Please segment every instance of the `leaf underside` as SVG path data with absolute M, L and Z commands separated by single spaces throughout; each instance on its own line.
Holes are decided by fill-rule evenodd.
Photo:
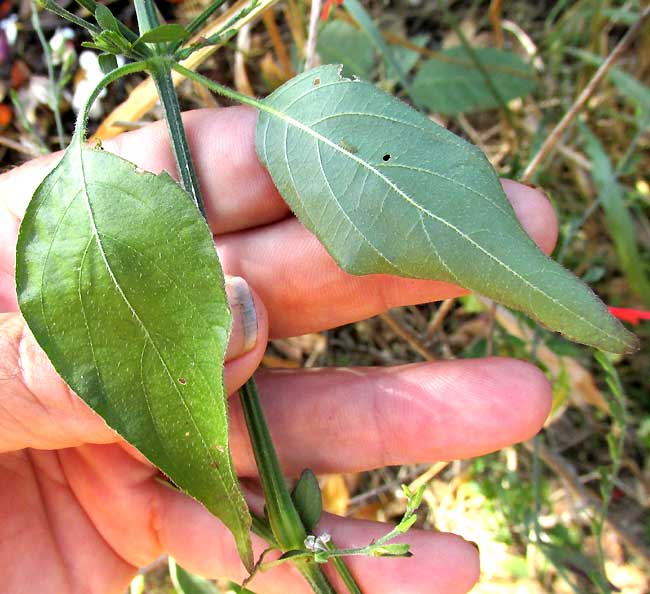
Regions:
M 522 228 L 494 170 L 482 153 L 476 148 L 367 82 L 342 78 L 336 66 L 325 66 L 306 72 L 285 84 L 266 99 L 257 126 L 257 151 L 281 193 L 301 221 L 311 230 L 345 271 L 359 275 L 379 273 L 452 282 L 521 311 L 573 340 L 612 352 L 631 352 L 637 347 L 637 338 L 626 330 L 584 283 L 540 251 Z
M 168 176 L 136 172 L 134 165 L 109 153 L 84 148 L 76 136 L 59 165 L 47 176 L 34 195 L 21 225 L 17 248 L 16 283 L 21 310 L 33 334 L 65 382 L 115 430 L 172 479 L 183 490 L 200 501 L 232 530 L 245 564 L 253 565 L 249 537 L 250 517 L 234 473 L 228 443 L 227 401 L 223 383 L 223 361 L 232 322 L 224 290 L 224 281 L 210 231 L 187 194 Z

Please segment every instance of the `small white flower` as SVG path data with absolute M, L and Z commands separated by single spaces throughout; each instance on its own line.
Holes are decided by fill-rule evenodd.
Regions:
M 74 31 L 68 27 L 64 27 L 56 30 L 49 42 L 52 54 L 52 61 L 54 65 L 59 65 L 68 62 L 74 55 L 74 44 L 70 42 L 74 39 L 75 35 Z
M 332 536 L 327 533 L 323 533 L 322 535 L 318 536 L 311 535 L 307 536 L 304 542 L 304 545 L 307 550 L 314 552 L 321 552 L 329 550 L 326 545 L 330 542 Z

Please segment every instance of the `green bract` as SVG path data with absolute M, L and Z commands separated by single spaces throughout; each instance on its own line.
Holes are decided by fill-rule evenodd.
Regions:
M 584 283 L 541 252 L 522 228 L 491 165 L 478 149 L 367 82 L 342 78 L 336 66 L 325 66 L 307 72 L 286 83 L 264 101 L 257 129 L 257 150 L 280 192 L 303 223 L 315 234 L 343 269 L 357 275 L 382 273 L 452 282 L 523 311 L 540 322 L 574 340 L 611 352 L 631 352 L 637 347 L 637 338 L 626 330 Z
M 34 335 L 65 382 L 116 430 L 183 489 L 221 518 L 235 536 L 243 561 L 252 567 L 252 554 L 249 538 L 250 518 L 235 475 L 228 446 L 228 417 L 223 381 L 223 362 L 231 325 L 223 278 L 210 231 L 189 196 L 166 173 L 158 176 L 137 172 L 132 164 L 112 154 L 85 148 L 77 135 L 58 166 L 51 172 L 37 190 L 22 221 L 17 248 L 17 291 L 21 310 Z

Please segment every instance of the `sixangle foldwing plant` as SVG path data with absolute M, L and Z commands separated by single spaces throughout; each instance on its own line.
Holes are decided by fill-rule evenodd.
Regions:
M 379 541 L 361 549 L 338 551 L 329 541 L 309 538 L 322 512 L 317 481 L 307 471 L 291 495 L 284 482 L 252 379 L 241 391 L 242 402 L 266 500 L 266 517 L 252 520 L 234 474 L 228 442 L 227 396 L 223 387 L 223 361 L 231 324 L 220 266 L 203 213 L 201 196 L 171 77 L 172 70 L 260 111 L 256 140 L 259 156 L 294 213 L 319 239 L 342 268 L 353 274 L 383 273 L 453 282 L 520 310 L 571 339 L 611 352 L 632 352 L 637 343 L 583 282 L 541 253 L 521 227 L 489 162 L 479 150 L 367 82 L 342 78 L 337 66 L 325 66 L 303 73 L 261 101 L 246 97 L 181 66 L 178 61 L 207 44 L 220 42 L 232 35 L 231 23 L 259 5 L 255 1 L 213 38 L 182 46 L 222 1 L 218 0 L 189 26 L 160 25 L 152 0 L 135 0 L 140 32 L 139 36 L 117 21 L 108 8 L 91 0 L 76 0 L 96 16 L 97 26 L 74 16 L 74 21 L 89 30 L 107 73 L 79 116 L 75 135 L 61 161 L 37 189 L 22 222 L 17 248 L 16 283 L 21 310 L 33 333 L 64 380 L 125 439 L 226 524 L 235 537 L 242 560 L 250 571 L 254 565 L 249 533 L 251 525 L 273 546 L 285 552 L 280 562 L 293 561 L 316 592 L 335 592 L 317 563 L 332 561 L 352 593 L 360 591 L 340 557 L 353 554 L 406 555 L 409 548 L 386 541 L 411 526 L 421 493 L 410 493 L 409 512 L 398 528 Z M 100 91 L 119 77 L 139 71 L 150 72 L 159 91 L 183 187 L 166 175 L 143 174 L 121 158 L 83 145 L 88 111 Z M 46 6 L 66 18 L 72 15 L 49 0 Z M 114 55 L 120 54 L 133 61 L 118 69 Z

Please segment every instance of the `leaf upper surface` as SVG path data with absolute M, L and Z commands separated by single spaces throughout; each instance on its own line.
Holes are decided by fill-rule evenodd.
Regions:
M 132 164 L 110 153 L 84 148 L 76 136 L 62 160 L 37 189 L 22 223 L 17 246 L 17 290 L 22 313 L 34 335 L 63 379 L 115 430 L 169 476 L 182 489 L 200 501 L 232 530 L 245 563 L 252 563 L 249 536 L 250 517 L 234 473 L 228 443 L 228 420 L 222 368 L 231 324 L 222 275 L 210 232 L 188 195 L 168 176 L 137 172 Z
M 627 352 L 636 348 L 636 338 L 619 323 L 585 284 L 541 252 L 521 227 L 495 173 L 485 156 L 477 149 L 398 100 L 363 81 L 341 78 L 337 67 L 323 66 L 298 76 L 274 92 L 264 102 L 257 129 L 257 150 L 286 201 L 345 271 L 359 275 L 381 273 L 452 282 L 520 310 L 571 339 L 614 352 Z

